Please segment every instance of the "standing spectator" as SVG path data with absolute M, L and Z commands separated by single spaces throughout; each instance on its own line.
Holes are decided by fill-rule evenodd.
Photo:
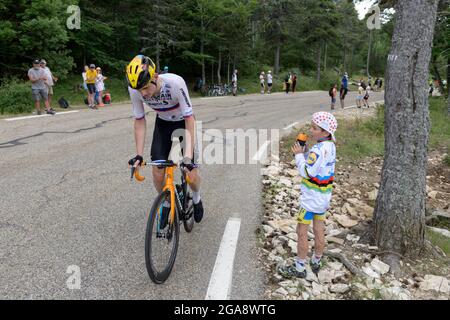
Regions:
M 292 92 L 294 93 L 296 88 L 297 80 L 297 74 L 295 73 L 293 73 L 292 78 Z
M 341 108 L 344 109 L 344 103 L 345 97 L 348 92 L 348 75 L 349 74 L 345 73 L 341 81 L 340 96 L 340 98 Z
M 235 69 L 232 75 L 232 84 L 233 96 L 236 96 L 237 94 L 238 77 L 237 76 L 238 72 L 237 68 L 236 71 Z
M 97 70 L 96 88 L 97 93 L 98 91 L 98 102 L 100 107 L 104 107 L 105 106 L 103 102 L 103 92 L 105 89 L 104 80 L 107 80 L 108 78 L 103 76 L 102 71 L 100 67 L 97 67 L 96 72 Z
M 48 90 L 45 82 L 47 79 L 45 74 L 45 70 L 40 67 L 40 61 L 37 59 L 33 61 L 33 67 L 28 70 L 28 77 L 32 84 L 31 86 L 33 99 L 35 102 L 35 106 L 38 115 L 41 115 L 40 101 L 43 100 L 45 104 L 46 112 L 48 114 L 54 115 L 55 113 L 53 109 L 49 107 L 48 98 Z
M 336 99 L 337 93 L 337 84 L 333 84 L 331 88 L 330 89 L 329 94 L 331 98 L 331 110 L 334 110 L 335 108 Z
M 363 96 L 364 88 L 363 88 L 361 83 L 358 83 L 358 94 L 356 100 L 356 102 L 357 108 L 361 108 L 363 103 Z
M 366 88 L 365 94 L 363 98 L 363 102 L 365 107 L 369 108 L 369 104 L 368 102 L 369 96 L 369 92 L 371 88 L 369 84 Z
M 381 78 L 380 77 L 379 84 L 379 90 L 383 89 L 382 88 L 382 82 L 383 82 Z
M 97 72 L 94 64 L 91 64 L 89 68 L 86 72 L 86 82 L 88 90 L 88 98 L 89 108 L 93 109 L 97 109 L 94 98 L 96 91 L 96 87 L 95 87 L 97 76 Z
M 273 83 L 273 78 L 270 70 L 269 69 L 267 76 L 268 93 L 269 94 L 271 94 L 271 91 Z
M 162 72 L 161 73 L 161 74 L 165 74 L 169 73 L 169 69 L 168 66 L 164 66 L 164 68 Z
M 373 91 L 378 91 L 379 82 L 379 78 L 377 77 L 375 80 L 374 84 L 374 88 L 375 90 Z
M 50 108 L 52 103 L 53 89 L 54 83 L 59 79 L 55 77 L 54 77 L 51 71 L 47 66 L 47 64 L 45 60 L 43 59 L 41 59 L 40 64 L 41 68 L 44 69 L 46 78 L 45 84 L 46 84 L 48 91 L 48 101 Z
M 88 90 L 86 82 L 86 73 L 89 69 L 90 68 L 86 65 L 85 67 L 84 65 L 84 71 L 82 73 L 83 83 L 83 87 L 87 92 Z
M 261 94 L 264 94 L 265 92 L 265 72 L 263 71 L 261 71 L 260 76 L 259 75 L 261 90 Z
M 289 94 L 290 88 L 290 84 L 292 80 L 291 79 L 291 75 L 289 72 L 285 77 L 284 81 L 285 83 L 285 88 L 286 94 Z

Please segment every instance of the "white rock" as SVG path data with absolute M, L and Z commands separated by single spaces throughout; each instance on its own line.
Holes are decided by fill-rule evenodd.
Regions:
M 424 291 L 432 291 L 440 293 L 444 293 L 446 294 L 450 293 L 449 283 L 447 279 L 443 277 L 439 276 L 431 275 L 425 275 L 424 281 L 420 283 L 420 289 Z
M 358 216 L 357 212 L 354 208 L 350 206 L 350 204 L 346 202 L 342 208 L 342 212 L 350 214 L 350 216 L 356 217 Z
M 312 282 L 315 280 L 309 281 L 308 278 L 308 273 L 306 279 L 298 279 L 300 280 L 299 283 L 301 286 L 306 287 L 310 287 L 312 286 L 311 283 Z
M 273 233 L 274 229 L 268 225 L 263 225 L 263 229 L 266 235 L 267 234 L 269 235 Z
M 336 236 L 342 233 L 343 230 L 341 229 L 332 229 L 328 231 L 327 235 L 330 236 Z
M 335 276 L 334 270 L 331 270 L 323 269 L 319 271 L 318 275 L 318 279 L 320 283 L 331 283 Z
M 360 240 L 360 237 L 353 234 L 347 234 L 346 236 L 346 240 L 349 241 L 356 243 L 357 242 Z
M 380 289 L 380 294 L 382 299 L 385 300 L 410 300 L 411 298 L 409 291 L 406 290 L 399 287 L 397 287 L 385 288 L 385 287 Z
M 372 190 L 371 192 L 367 192 L 366 194 L 369 200 L 373 201 L 376 200 L 378 194 L 378 190 L 376 189 Z
M 288 295 L 288 291 L 282 287 L 278 288 L 275 292 L 277 294 L 279 294 L 283 296 L 287 296 Z
M 299 176 L 299 172 L 297 170 L 293 169 L 286 169 L 285 172 L 286 175 L 292 177 L 294 177 Z
M 436 197 L 438 194 L 438 192 L 436 191 L 432 191 L 428 193 L 428 197 L 430 197 L 432 199 L 436 199 Z
M 291 280 L 284 280 L 286 281 L 279 282 L 278 285 L 280 285 L 280 286 L 285 288 L 294 286 L 294 282 Z
M 336 271 L 341 270 L 343 266 L 344 265 L 340 262 L 328 262 L 327 265 L 332 269 Z
M 305 300 L 309 300 L 310 295 L 306 292 L 302 292 L 302 298 Z
M 289 240 L 288 243 L 289 248 L 291 249 L 292 253 L 296 255 L 297 253 L 297 242 L 295 242 L 291 240 Z
M 358 221 L 350 219 L 350 218 L 344 215 L 334 215 L 335 220 L 341 225 L 345 228 L 350 228 L 358 224 Z
M 279 183 L 285 186 L 290 187 L 292 186 L 292 183 L 290 179 L 286 178 L 280 178 Z
M 342 251 L 342 249 L 336 248 L 328 250 L 333 253 L 341 253 Z
M 342 284 L 341 283 L 337 284 L 334 284 L 330 286 L 329 291 L 335 293 L 339 293 L 341 294 L 349 291 L 350 290 L 350 286 L 346 284 Z
M 312 293 L 314 296 L 318 296 L 319 295 L 324 291 L 324 287 L 321 285 L 315 282 L 313 282 L 312 285 Z
M 389 265 L 376 258 L 371 261 L 371 267 L 378 273 L 382 275 L 383 275 L 389 271 L 390 267 Z
M 369 266 L 364 266 L 366 267 L 362 267 L 363 272 L 367 274 L 370 277 L 374 278 L 378 278 L 381 276 Z
M 289 294 L 294 295 L 296 295 L 298 293 L 298 289 L 294 287 L 289 287 L 287 290 Z
M 286 237 L 296 242 L 298 241 L 298 237 L 297 233 L 292 232 L 288 234 L 287 233 Z
M 326 236 L 326 239 L 328 243 L 336 243 L 340 245 L 343 245 L 345 241 L 342 239 L 332 236 Z

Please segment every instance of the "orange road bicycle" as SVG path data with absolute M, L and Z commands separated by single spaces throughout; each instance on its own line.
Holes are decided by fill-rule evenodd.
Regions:
M 168 278 L 174 265 L 178 249 L 180 229 L 180 224 L 183 223 L 186 232 L 191 232 L 194 225 L 192 192 L 189 186 L 189 180 L 182 165 L 179 165 L 181 173 L 181 184 L 176 184 L 174 179 L 175 169 L 178 165 L 171 161 L 162 160 L 141 164 L 146 165 L 157 166 L 165 169 L 165 183 L 162 191 L 155 199 L 149 213 L 148 218 L 145 239 L 145 258 L 147 271 L 152 281 L 157 284 L 163 284 Z M 132 166 L 131 171 L 131 179 L 135 178 L 137 181 L 142 182 L 145 178 L 139 174 L 139 167 Z

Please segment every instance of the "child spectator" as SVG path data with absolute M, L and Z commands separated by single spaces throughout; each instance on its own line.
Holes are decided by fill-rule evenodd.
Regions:
M 333 84 L 332 88 L 330 90 L 329 94 L 331 98 L 331 110 L 334 110 L 335 108 L 337 92 L 337 84 Z
M 265 72 L 263 71 L 261 71 L 260 76 L 259 75 L 261 90 L 261 94 L 264 94 L 265 92 Z
M 361 108 L 363 103 L 363 95 L 364 89 L 361 83 L 358 83 L 358 94 L 356 98 L 356 102 L 357 108 Z
M 329 208 L 332 194 L 332 184 L 334 179 L 336 156 L 335 138 L 334 134 L 337 128 L 337 122 L 334 116 L 327 112 L 318 112 L 313 114 L 310 132 L 313 139 L 319 142 L 306 154 L 306 146 L 301 146 L 297 141 L 292 148 L 299 173 L 303 179 L 301 183 L 301 191 L 300 210 L 297 216 L 297 233 L 298 237 L 297 252 L 297 256 L 293 265 L 285 266 L 278 269 L 278 272 L 286 278 L 297 277 L 306 278 L 306 260 L 309 249 L 308 244 L 308 229 L 313 220 L 313 230 L 315 238 L 314 252 L 310 261 L 311 268 L 314 273 L 318 273 L 321 267 L 321 259 L 325 248 L 324 221 L 326 217 L 326 213 Z
M 368 102 L 369 96 L 369 92 L 371 89 L 372 88 L 368 85 L 366 88 L 365 94 L 363 98 L 364 106 L 367 106 L 365 107 L 369 108 L 369 104 Z
M 267 76 L 268 93 L 269 94 L 271 93 L 273 82 L 273 77 L 270 70 L 269 69 Z
M 100 67 L 97 67 L 96 72 L 97 70 L 97 77 L 95 87 L 96 85 L 96 90 L 98 93 L 98 99 L 99 107 L 103 107 L 105 106 L 103 102 L 103 92 L 105 89 L 104 80 L 107 80 L 108 78 L 103 76 L 102 71 Z

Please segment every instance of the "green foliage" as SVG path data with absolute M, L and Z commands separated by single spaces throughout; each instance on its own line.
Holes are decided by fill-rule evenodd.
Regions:
M 0 114 L 17 114 L 31 112 L 34 108 L 34 102 L 32 101 L 31 88 L 31 84 L 15 79 L 10 79 L 3 82 L 0 87 Z
M 444 251 L 447 256 L 450 255 L 450 242 L 448 238 L 444 236 L 429 229 L 427 229 L 426 232 L 427 238 L 435 245 L 439 247 Z

